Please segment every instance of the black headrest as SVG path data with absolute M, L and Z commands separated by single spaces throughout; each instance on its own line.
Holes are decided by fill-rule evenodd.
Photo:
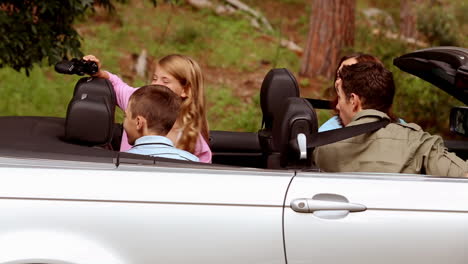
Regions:
M 263 121 L 266 129 L 271 129 L 273 124 L 273 116 L 275 116 L 281 103 L 288 97 L 299 97 L 300 95 L 298 83 L 292 73 L 288 70 L 284 68 L 270 70 L 265 77 L 261 87 L 260 98 L 260 102 L 263 115 Z
M 76 143 L 92 146 L 105 145 L 110 143 L 112 139 L 114 130 L 114 117 L 116 101 L 116 97 L 112 85 L 108 80 L 99 78 L 81 78 L 75 86 L 74 95 L 68 106 L 65 127 L 65 140 Z
M 313 135 L 317 133 L 318 129 L 318 122 L 316 112 L 310 103 L 305 98 L 291 97 L 285 100 L 279 107 L 279 114 L 275 118 L 273 124 L 273 132 L 272 136 L 273 144 L 273 151 L 280 153 L 280 161 L 282 168 L 290 164 L 300 164 L 311 165 L 311 150 L 307 151 L 307 158 L 301 161 L 300 156 L 300 152 L 297 140 L 299 134 L 304 134 L 306 142 L 306 146 L 311 139 Z
M 111 83 L 108 79 L 89 77 L 84 77 L 79 80 L 76 84 L 74 90 L 73 97 L 81 97 L 82 94 L 86 94 L 94 96 L 97 96 L 105 98 L 115 105 L 116 103 L 116 97 L 115 92 Z

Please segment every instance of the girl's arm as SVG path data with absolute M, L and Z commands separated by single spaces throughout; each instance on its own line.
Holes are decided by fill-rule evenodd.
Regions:
M 107 79 L 109 79 L 109 76 L 107 72 L 102 70 L 101 64 L 99 59 L 93 55 L 87 55 L 83 57 L 83 60 L 88 61 L 92 61 L 96 63 L 98 67 L 98 72 L 91 76 L 95 77 Z
M 112 83 L 115 92 L 117 101 L 117 105 L 123 110 L 127 109 L 129 99 L 131 95 L 136 89 L 130 86 L 124 82 L 117 76 L 107 71 L 102 70 L 101 64 L 98 58 L 93 55 L 87 55 L 82 58 L 88 61 L 93 61 L 97 63 L 98 67 L 98 72 L 92 76 L 95 77 L 107 79 Z
M 136 89 L 132 87 L 127 84 L 117 76 L 109 72 L 105 71 L 103 71 L 107 74 L 108 78 L 112 85 L 116 94 L 117 104 L 121 109 L 125 111 L 128 105 L 128 102 L 130 97 Z

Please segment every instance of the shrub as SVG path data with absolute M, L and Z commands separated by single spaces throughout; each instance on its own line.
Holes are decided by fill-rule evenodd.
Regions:
M 428 4 L 422 6 L 419 10 L 418 15 L 418 19 L 417 23 L 418 31 L 425 36 L 431 45 L 438 46 L 457 46 L 459 43 L 458 34 L 459 26 L 451 7 L 447 6 Z

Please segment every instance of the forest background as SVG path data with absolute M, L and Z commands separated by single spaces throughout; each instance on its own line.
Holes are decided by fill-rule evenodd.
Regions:
M 115 4 L 116 12 L 110 13 L 98 8 L 75 21 L 75 27 L 82 38 L 81 45 L 83 54 L 93 54 L 102 60 L 104 68 L 120 76 L 131 85 L 137 87 L 149 82 L 150 73 L 140 76 L 136 74 L 134 67 L 138 56 L 146 53 L 148 62 L 153 62 L 158 58 L 171 53 L 181 53 L 191 56 L 201 64 L 205 80 L 209 124 L 211 130 L 256 131 L 261 127 L 261 111 L 259 101 L 259 91 L 264 77 L 271 68 L 288 68 L 299 80 L 302 97 L 331 99 L 330 88 L 333 82 L 332 78 L 321 76 L 306 76 L 299 74 L 307 39 L 314 0 L 243 0 L 246 4 L 272 26 L 269 30 L 261 30 L 245 12 L 227 12 L 221 14 L 213 9 L 196 7 L 188 1 L 159 1 L 156 7 L 146 0 L 130 0 L 128 4 Z M 448 118 L 451 107 L 463 104 L 439 89 L 415 77 L 401 71 L 392 64 L 393 59 L 408 52 L 426 47 L 444 45 L 468 47 L 468 2 L 461 0 L 421 0 L 414 10 L 417 32 L 416 43 L 400 37 L 401 2 L 382 0 L 356 0 L 354 45 L 343 49 L 342 55 L 354 52 L 364 52 L 378 56 L 394 74 L 397 90 L 393 109 L 396 115 L 408 122 L 418 123 L 427 131 L 451 137 L 448 128 Z M 32 115 L 64 117 L 76 83 L 80 76 L 60 75 L 45 63 L 34 66 L 27 77 L 24 70 L 18 72 L 8 67 L 0 68 L 0 115 Z M 333 115 L 333 111 L 319 110 L 320 124 Z M 117 112 L 117 121 L 122 121 L 122 111 Z

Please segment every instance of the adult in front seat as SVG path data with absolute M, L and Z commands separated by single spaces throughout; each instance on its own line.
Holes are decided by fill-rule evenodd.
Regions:
M 351 65 L 360 62 L 374 62 L 383 65 L 383 63 L 376 57 L 372 55 L 363 53 L 356 53 L 345 56 L 343 56 L 340 60 L 338 64 L 338 68 L 336 69 L 335 78 L 336 82 L 338 72 L 342 69 L 343 66 Z M 320 132 L 341 128 L 343 127 L 342 121 L 340 119 L 338 113 L 332 117 L 320 126 L 318 130 Z M 335 97 L 332 102 L 332 106 L 336 108 L 337 101 L 337 97 Z M 397 119 L 398 123 L 399 122 L 405 123 L 405 121 L 401 119 Z M 391 117 L 393 117 L 391 113 L 386 113 Z
M 317 148 L 314 152 L 314 161 L 319 168 L 329 172 L 381 172 L 404 173 L 416 173 L 443 176 L 467 176 L 468 168 L 468 163 L 446 150 L 442 138 L 430 135 L 415 124 L 391 123 L 385 127 L 375 132 L 362 135 Z M 345 66 L 339 71 L 335 86 L 338 97 L 337 109 L 344 126 L 350 126 L 377 121 L 383 119 L 390 119 L 388 114 L 391 108 L 395 91 L 392 73 L 379 63 L 369 62 L 362 62 L 356 64 Z

